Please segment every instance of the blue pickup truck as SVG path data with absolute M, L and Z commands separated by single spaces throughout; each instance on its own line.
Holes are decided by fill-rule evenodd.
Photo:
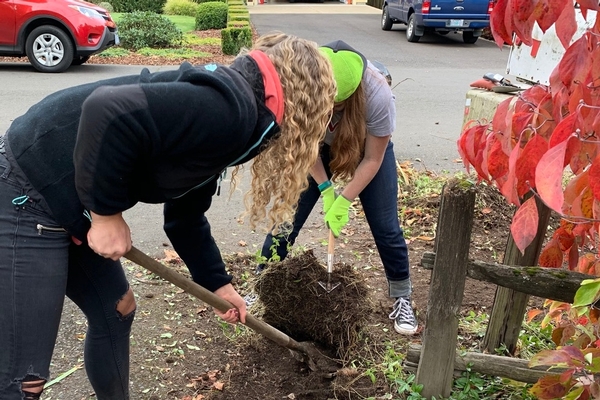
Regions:
M 453 31 L 461 31 L 463 35 L 463 42 L 470 44 L 475 43 L 485 28 L 490 26 L 490 15 L 495 4 L 495 0 L 383 0 L 381 26 L 382 30 L 391 30 L 393 23 L 402 23 L 407 25 L 406 34 L 408 42 L 418 42 L 425 32 L 436 32 L 443 35 Z

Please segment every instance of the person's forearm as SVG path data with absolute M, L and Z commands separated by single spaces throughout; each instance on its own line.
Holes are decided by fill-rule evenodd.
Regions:
M 329 179 L 325 170 L 321 157 L 318 157 L 317 161 L 315 163 L 312 168 L 311 167 L 310 173 L 312 177 L 316 182 L 317 184 L 321 184 Z
M 357 168 L 354 175 L 353 179 L 346 185 L 341 194 L 347 199 L 351 201 L 357 197 L 371 181 L 378 171 L 381 165 L 381 161 L 377 160 L 371 160 L 363 159 Z

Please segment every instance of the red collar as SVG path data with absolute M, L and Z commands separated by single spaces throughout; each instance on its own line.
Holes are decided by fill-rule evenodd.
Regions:
M 265 104 L 270 111 L 275 115 L 277 124 L 281 124 L 283 118 L 284 108 L 284 95 L 280 80 L 276 70 L 272 62 L 264 52 L 256 50 L 252 50 L 249 54 L 256 62 L 262 74 L 265 91 Z

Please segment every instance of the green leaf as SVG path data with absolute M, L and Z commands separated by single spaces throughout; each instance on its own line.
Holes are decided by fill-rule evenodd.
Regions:
M 598 280 L 587 280 L 588 283 L 584 284 L 582 283 L 581 287 L 577 291 L 575 295 L 573 306 L 576 307 L 586 306 L 591 304 L 595 302 L 599 298 L 600 284 L 600 279 Z

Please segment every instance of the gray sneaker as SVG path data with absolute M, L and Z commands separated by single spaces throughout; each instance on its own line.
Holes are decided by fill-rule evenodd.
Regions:
M 394 320 L 394 329 L 400 334 L 411 335 L 417 332 L 418 326 L 411 303 L 410 298 L 399 297 L 394 304 L 392 313 L 389 314 L 389 318 Z
M 244 298 L 246 305 L 247 309 L 249 309 L 256 303 L 258 299 L 258 294 L 255 292 L 253 291 L 244 296 Z

